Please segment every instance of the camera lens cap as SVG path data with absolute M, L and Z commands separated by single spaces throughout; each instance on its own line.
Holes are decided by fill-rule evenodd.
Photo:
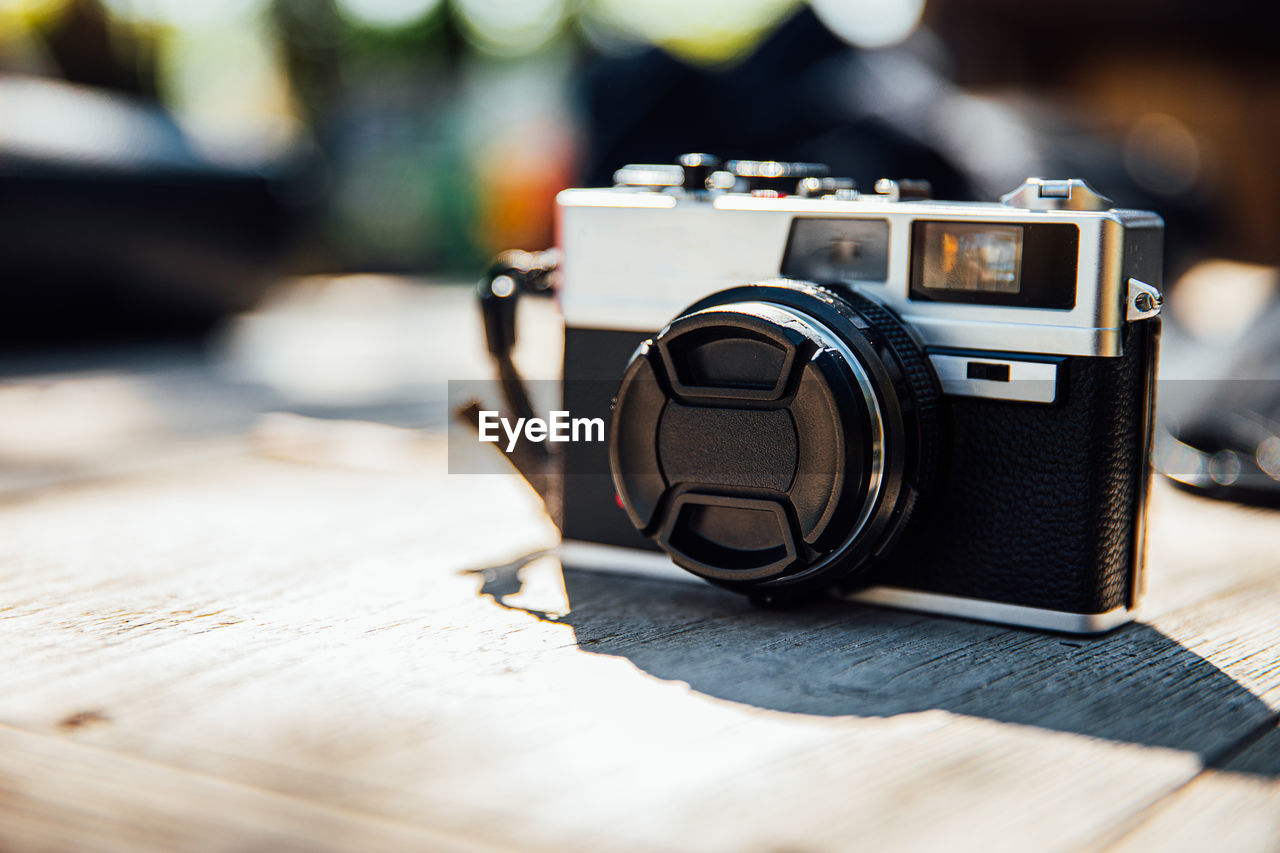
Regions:
M 898 391 L 876 352 L 876 344 L 855 325 L 833 314 L 826 322 L 798 305 L 749 298 L 698 307 L 683 314 L 639 350 L 626 370 L 616 398 L 610 448 L 612 472 L 622 502 L 634 525 L 652 538 L 682 567 L 715 583 L 746 589 L 806 590 L 844 576 L 874 550 L 904 498 L 904 425 Z M 744 296 L 784 296 L 830 310 L 830 306 L 797 288 L 757 286 L 735 289 Z M 843 335 L 831 329 L 831 319 L 842 319 Z

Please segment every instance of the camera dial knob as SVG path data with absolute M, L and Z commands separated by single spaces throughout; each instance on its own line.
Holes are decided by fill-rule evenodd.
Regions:
M 708 189 L 708 181 L 712 173 L 721 168 L 721 160 L 713 155 L 702 153 L 689 153 L 680 156 L 677 161 L 683 172 L 683 189 L 688 192 L 701 192 Z
M 857 198 L 857 184 L 853 179 L 838 177 L 807 177 L 800 180 L 797 185 L 796 194 L 802 197 L 812 197 L 835 196 L 845 198 Z
M 633 524 L 666 551 L 678 565 L 710 581 L 764 598 L 784 598 L 829 587 L 867 568 L 904 524 L 924 483 L 931 479 L 936 452 L 932 421 L 937 390 L 926 360 L 891 314 L 868 300 L 795 281 L 776 281 L 729 290 L 694 305 L 638 350 L 625 372 L 615 400 L 609 459 L 618 495 Z
M 829 168 L 823 164 L 814 163 L 746 160 L 734 160 L 728 162 L 728 168 L 738 179 L 748 193 L 760 190 L 776 192 L 780 194 L 796 194 L 801 180 L 808 178 L 825 178 L 829 173 Z
M 681 186 L 685 179 L 684 173 L 680 166 L 675 164 L 629 164 L 614 172 L 614 187 L 626 187 L 659 190 Z

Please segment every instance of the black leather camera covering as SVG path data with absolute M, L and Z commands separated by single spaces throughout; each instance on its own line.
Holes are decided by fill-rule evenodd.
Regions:
M 1149 476 L 1149 392 L 1154 376 L 1158 319 L 1128 325 L 1121 358 L 1070 358 L 1067 364 L 1067 387 L 1052 406 L 958 397 L 945 397 L 944 459 L 938 497 L 925 517 L 917 518 L 888 560 L 873 574 L 873 583 L 1077 613 L 1099 613 L 1130 603 L 1140 542 L 1136 541 Z
M 562 536 L 566 539 L 660 552 L 657 544 L 636 530 L 618 501 L 610 470 L 607 443 L 570 442 L 563 445 L 564 476 Z M 624 370 L 636 348 L 654 333 L 578 328 L 569 327 L 565 333 L 564 378 L 564 408 L 577 417 L 605 419 L 607 435 L 612 427 L 611 403 Z

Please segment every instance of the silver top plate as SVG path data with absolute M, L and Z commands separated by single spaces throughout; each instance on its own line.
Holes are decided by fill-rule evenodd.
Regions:
M 889 222 L 889 261 L 884 281 L 861 281 L 849 285 L 894 309 L 926 346 L 1063 355 L 1120 356 L 1127 293 L 1120 277 L 1125 229 L 1162 226 L 1156 215 L 1139 211 L 1026 210 L 997 204 L 926 201 L 892 202 L 865 196 L 856 200 L 799 197 L 765 198 L 729 192 L 706 199 L 625 188 L 565 190 L 558 196 L 560 241 L 566 260 L 559 298 L 568 326 L 655 332 L 692 303 L 716 291 L 778 276 L 793 218 L 800 216 L 874 218 Z M 917 219 L 1022 223 L 1072 222 L 1080 229 L 1076 307 L 1066 310 L 913 301 L 908 299 L 911 222 Z

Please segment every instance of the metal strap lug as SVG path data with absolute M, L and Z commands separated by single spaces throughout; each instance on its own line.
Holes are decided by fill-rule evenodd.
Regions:
M 1148 319 L 1159 314 L 1163 304 L 1163 296 L 1157 288 L 1134 278 L 1128 278 L 1127 285 L 1126 318 L 1128 322 Z

